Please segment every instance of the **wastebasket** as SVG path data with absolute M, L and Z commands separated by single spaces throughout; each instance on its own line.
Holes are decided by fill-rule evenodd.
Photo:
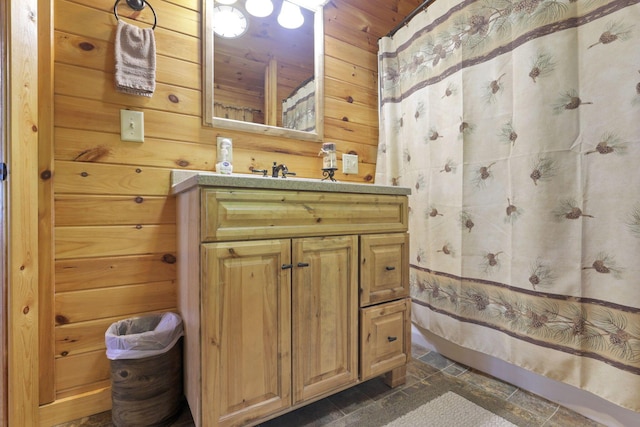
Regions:
M 182 343 L 183 329 L 182 320 L 179 315 L 170 312 L 162 314 L 152 315 L 122 320 L 112 324 L 105 333 L 106 351 L 110 364 L 110 371 L 112 391 L 112 422 L 116 427 L 155 426 L 168 426 L 179 414 L 183 393 L 182 368 Z

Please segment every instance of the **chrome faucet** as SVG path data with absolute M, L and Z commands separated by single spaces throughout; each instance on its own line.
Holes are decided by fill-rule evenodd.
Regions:
M 280 172 L 282 173 L 282 178 L 286 178 L 287 175 L 291 175 L 295 176 L 297 174 L 293 172 L 290 172 L 285 164 L 279 164 L 278 166 L 277 162 L 273 162 L 272 171 L 272 177 L 276 178 L 278 177 Z

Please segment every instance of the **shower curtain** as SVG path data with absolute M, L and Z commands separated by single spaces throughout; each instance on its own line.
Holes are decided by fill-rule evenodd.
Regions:
M 254 118 L 254 114 L 259 112 L 249 107 L 243 107 L 227 105 L 221 103 L 215 102 L 214 105 L 214 116 L 217 117 L 247 122 L 253 122 Z
M 283 127 L 307 132 L 311 132 L 315 131 L 315 80 L 312 78 L 304 82 L 296 89 L 292 93 L 288 98 L 282 101 L 282 109 Z
M 411 235 L 410 280 L 414 322 L 451 342 L 504 360 L 531 371 L 579 387 L 619 405 L 640 412 L 640 0 L 437 0 L 392 36 L 380 39 L 379 66 L 380 137 L 375 182 L 411 187 L 409 228 Z

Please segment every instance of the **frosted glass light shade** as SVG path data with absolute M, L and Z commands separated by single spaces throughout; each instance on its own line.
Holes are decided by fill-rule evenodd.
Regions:
M 298 5 L 296 5 L 286 0 L 282 2 L 282 7 L 277 19 L 279 24 L 284 28 L 293 29 L 299 28 L 304 22 L 304 18 Z
M 232 6 L 221 5 L 215 7 L 214 10 L 213 29 L 215 34 L 221 37 L 228 38 L 235 38 L 240 36 L 246 32 L 248 27 L 248 22 L 244 14 L 238 9 Z
M 222 4 L 226 5 L 230 5 L 236 2 L 236 0 L 216 0 L 216 2 Z
M 271 0 L 247 0 L 245 4 L 245 8 L 247 12 L 256 17 L 265 17 L 270 15 L 273 11 L 274 6 Z

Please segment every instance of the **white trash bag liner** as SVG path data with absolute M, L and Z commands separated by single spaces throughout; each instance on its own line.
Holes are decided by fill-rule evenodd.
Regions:
M 181 317 L 177 313 L 167 312 L 167 313 L 134 318 L 126 319 L 114 323 L 105 331 L 106 354 L 109 360 L 128 359 L 139 359 L 158 355 L 168 352 L 177 342 L 183 334 L 183 326 Z

